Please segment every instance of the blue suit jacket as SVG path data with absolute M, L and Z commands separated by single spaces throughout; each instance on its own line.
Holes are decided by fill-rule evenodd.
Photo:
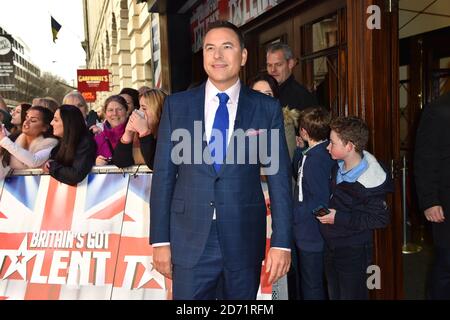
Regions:
M 238 270 L 260 264 L 264 258 L 266 241 L 266 205 L 260 182 L 260 172 L 261 162 L 249 163 L 248 159 L 255 150 L 249 146 L 249 135 L 236 144 L 237 139 L 232 137 L 227 150 L 226 162 L 217 174 L 211 162 L 210 153 L 207 142 L 202 139 L 204 132 L 204 112 L 205 84 L 191 90 L 174 94 L 166 98 L 159 127 L 150 204 L 150 243 L 171 242 L 172 263 L 187 267 L 193 267 L 199 260 L 207 241 L 215 208 L 220 244 L 225 264 L 231 270 Z M 265 131 L 270 149 L 271 129 L 279 129 L 279 169 L 277 173 L 268 177 L 272 216 L 272 227 L 271 246 L 290 248 L 292 237 L 292 198 L 291 181 L 292 173 L 284 133 L 283 118 L 278 101 L 274 99 L 249 89 L 242 85 L 240 93 L 234 130 L 241 129 L 245 131 L 252 128 L 253 135 L 263 135 Z M 192 140 L 179 142 L 189 146 L 180 152 L 178 139 L 171 141 L 171 135 L 177 128 L 179 133 L 190 133 Z M 229 152 L 232 144 L 244 152 L 246 160 L 244 164 L 237 164 L 238 152 Z M 203 157 L 195 159 L 194 154 L 200 147 Z M 181 156 L 190 160 L 179 164 Z M 195 130 L 194 121 L 199 121 Z

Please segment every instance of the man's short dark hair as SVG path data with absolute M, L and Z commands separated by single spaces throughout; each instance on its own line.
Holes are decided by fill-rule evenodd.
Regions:
M 227 21 L 221 20 L 219 20 L 209 24 L 207 30 L 205 34 L 214 29 L 222 28 L 226 28 L 232 30 L 237 36 L 238 37 L 241 48 L 241 49 L 245 49 L 245 45 L 244 36 L 240 29 L 235 25 Z
M 277 43 L 273 43 L 267 46 L 266 50 L 266 54 L 275 52 L 280 50 L 283 51 L 284 58 L 287 60 L 294 59 L 293 51 L 292 50 L 289 45 L 286 44 L 281 42 L 275 42 Z
M 308 134 L 310 138 L 316 141 L 320 141 L 328 139 L 330 131 L 330 126 L 331 116 L 329 112 L 325 108 L 317 106 L 319 107 L 312 107 L 305 109 L 300 112 L 299 122 L 299 129 L 304 128 Z
M 344 144 L 351 142 L 355 145 L 355 149 L 358 153 L 362 154 L 362 152 L 366 147 L 369 137 L 369 130 L 367 124 L 361 119 L 355 116 L 351 116 L 345 117 L 341 116 L 336 118 L 332 120 L 330 126 L 331 130 L 335 131 L 338 136 Z

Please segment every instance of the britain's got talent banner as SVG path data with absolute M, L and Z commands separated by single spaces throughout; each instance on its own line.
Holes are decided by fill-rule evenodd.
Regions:
M 149 204 L 152 174 L 92 174 L 75 187 L 61 183 L 47 175 L 31 175 L 10 177 L 0 183 L 0 299 L 47 299 L 51 300 L 62 299 L 172 299 L 172 282 L 153 269 L 152 260 L 152 248 L 149 244 Z M 267 275 L 262 272 L 260 289 L 258 293 L 258 299 L 270 300 L 284 297 L 285 286 L 274 286 L 277 292 L 272 292 L 272 286 L 267 283 Z M 268 234 L 270 237 L 270 211 L 268 211 Z

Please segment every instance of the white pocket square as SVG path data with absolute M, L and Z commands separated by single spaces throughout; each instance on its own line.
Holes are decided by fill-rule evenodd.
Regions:
M 248 136 L 256 136 L 261 134 L 265 132 L 267 130 L 263 129 L 255 130 L 254 129 L 250 129 L 246 131 L 245 135 Z

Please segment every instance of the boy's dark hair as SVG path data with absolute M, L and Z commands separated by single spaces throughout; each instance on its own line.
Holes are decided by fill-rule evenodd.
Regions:
M 206 32 L 205 35 L 210 31 L 214 29 L 222 28 L 226 28 L 231 30 L 237 35 L 242 51 L 245 47 L 245 43 L 243 34 L 239 28 L 233 24 L 227 21 L 221 20 L 219 20 L 209 24 Z
M 367 124 L 361 119 L 357 117 L 353 116 L 344 117 L 340 116 L 332 120 L 330 126 L 331 130 L 335 131 L 338 136 L 344 144 L 351 142 L 355 145 L 355 149 L 358 153 L 362 154 L 362 152 L 366 147 L 369 137 L 369 130 Z
M 329 112 L 325 108 L 321 107 L 311 107 L 301 111 L 299 118 L 299 129 L 304 128 L 307 132 L 310 138 L 315 141 L 319 141 L 328 139 L 330 131 L 330 126 L 331 116 Z

